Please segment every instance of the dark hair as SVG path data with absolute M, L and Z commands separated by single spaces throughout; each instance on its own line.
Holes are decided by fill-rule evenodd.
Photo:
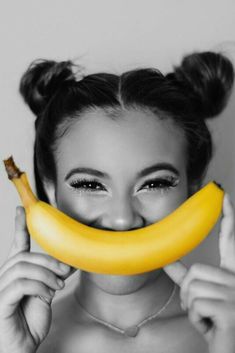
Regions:
M 147 109 L 155 114 L 160 119 L 170 118 L 184 130 L 187 143 L 187 173 L 189 184 L 203 179 L 212 155 L 213 148 L 211 135 L 204 119 L 216 117 L 222 111 L 226 104 L 232 89 L 234 77 L 234 70 L 231 61 L 221 54 L 212 52 L 196 53 L 184 57 L 180 65 L 171 73 L 164 75 L 158 70 L 154 68 L 138 68 L 119 75 L 102 73 L 83 75 L 80 66 L 68 61 L 57 62 L 50 60 L 37 60 L 32 63 L 22 77 L 20 84 L 20 92 L 26 102 L 37 117 L 35 122 L 36 134 L 34 148 L 34 170 L 37 195 L 43 201 L 49 202 L 43 186 L 42 180 L 50 180 L 56 183 L 56 165 L 54 153 L 60 137 L 64 135 L 74 121 L 80 117 L 83 112 L 91 109 L 102 108 L 111 119 L 119 119 L 123 109 Z M 73 70 L 80 72 L 80 78 Z

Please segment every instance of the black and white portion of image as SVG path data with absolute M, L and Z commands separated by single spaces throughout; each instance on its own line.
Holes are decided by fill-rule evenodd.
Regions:
M 235 353 L 235 92 L 235 4 L 233 0 L 220 1 L 120 0 L 86 1 L 82 0 L 39 2 L 24 0 L 18 3 L 2 2 L 0 8 L 1 65 L 0 70 L 1 111 L 0 150 L 1 154 L 0 183 L 1 236 L 0 243 L 0 353 Z

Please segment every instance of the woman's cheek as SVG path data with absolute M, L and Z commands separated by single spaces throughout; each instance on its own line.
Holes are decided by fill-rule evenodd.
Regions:
M 105 204 L 105 196 L 98 196 L 86 195 L 81 193 L 79 194 L 73 195 L 69 197 L 65 197 L 59 199 L 58 206 L 59 209 L 71 217 L 86 224 L 99 217 L 102 209 Z
M 157 192 L 146 192 L 142 195 L 138 196 L 140 202 L 142 206 L 143 211 L 142 215 L 151 223 L 155 222 L 163 218 L 172 212 L 182 204 L 185 200 L 187 196 L 176 193 L 174 194 L 167 191 L 161 191 Z

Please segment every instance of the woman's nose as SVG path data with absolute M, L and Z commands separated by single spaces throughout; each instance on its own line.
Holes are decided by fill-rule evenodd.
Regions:
M 125 197 L 116 199 L 111 201 L 106 210 L 100 219 L 100 228 L 107 229 L 115 231 L 124 231 L 144 227 L 146 222 L 139 212 L 138 204 L 138 200 L 134 200 L 126 196 Z

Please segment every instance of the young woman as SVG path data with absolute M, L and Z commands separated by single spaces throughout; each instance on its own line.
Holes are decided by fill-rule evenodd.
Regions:
M 26 102 L 37 117 L 35 124 L 34 168 L 37 196 L 75 219 L 92 227 L 117 231 L 134 229 L 147 226 L 161 219 L 170 213 L 201 187 L 213 151 L 211 136 L 205 121 L 221 113 L 227 102 L 233 86 L 234 73 L 232 64 L 225 56 L 210 51 L 185 56 L 180 66 L 165 76 L 155 69 L 136 69 L 120 75 L 100 73 L 85 76 L 71 61 L 59 62 L 44 60 L 34 62 L 23 75 L 20 85 L 20 91 Z M 65 280 L 76 270 L 45 254 L 30 252 L 30 238 L 26 227 L 24 208 L 18 205 L 16 214 L 15 237 L 8 259 L 0 270 L 0 353 L 54 353 L 114 353 L 118 352 L 231 353 L 235 351 L 235 249 L 233 208 L 227 193 L 224 199 L 220 236 L 220 248 L 221 262 L 219 267 L 196 263 L 188 270 L 180 261 L 150 272 L 129 276 L 102 275 L 81 270 L 74 274 L 75 288 L 71 293 L 52 302 L 55 292 L 63 288 Z

